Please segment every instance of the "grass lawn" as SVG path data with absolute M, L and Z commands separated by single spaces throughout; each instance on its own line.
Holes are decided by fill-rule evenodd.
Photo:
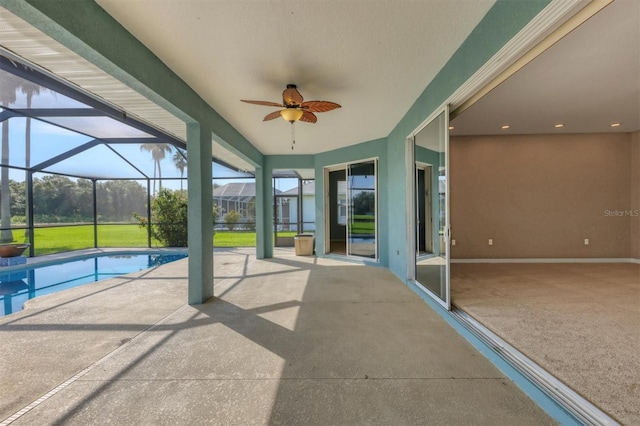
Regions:
M 214 247 L 248 247 L 256 245 L 256 235 L 255 231 L 224 231 L 216 230 L 213 240 L 214 244 Z
M 79 225 L 77 226 L 64 226 L 48 228 L 36 228 L 34 234 L 34 246 L 36 255 L 42 255 L 90 248 L 94 247 L 93 225 Z M 98 247 L 147 247 L 147 233 L 145 229 L 141 229 L 138 225 L 98 225 Z M 213 242 L 215 247 L 251 247 L 256 245 L 256 235 L 254 231 L 218 231 L 214 235 Z M 24 230 L 13 230 L 14 242 L 19 243 L 24 241 Z M 298 233 L 291 231 L 277 233 L 282 237 L 293 237 Z M 152 241 L 153 247 L 161 247 L 157 241 Z
M 46 228 L 36 228 L 34 232 L 34 246 L 36 255 L 42 255 L 60 252 L 84 249 L 94 247 L 93 225 L 81 225 L 79 226 L 69 226 Z M 136 225 L 103 225 L 98 227 L 98 239 L 99 247 L 147 247 L 147 235 L 145 230 L 140 228 Z M 14 238 L 19 241 L 23 231 L 14 231 Z
M 79 225 L 77 226 L 64 226 L 48 228 L 36 228 L 34 234 L 34 246 L 36 255 L 43 255 L 61 252 L 85 249 L 94 247 L 93 225 Z M 127 247 L 138 248 L 147 247 L 147 231 L 136 225 L 116 224 L 118 225 L 98 225 L 98 247 Z M 213 240 L 214 247 L 256 247 L 256 231 L 226 231 L 216 230 Z M 20 243 L 25 241 L 24 230 L 14 230 L 14 243 Z M 294 237 L 298 234 L 294 231 L 278 232 L 278 237 Z M 158 241 L 152 240 L 152 247 L 161 247 Z
M 350 232 L 354 234 L 375 234 L 375 217 L 372 215 L 353 215 L 354 222 L 350 224 Z

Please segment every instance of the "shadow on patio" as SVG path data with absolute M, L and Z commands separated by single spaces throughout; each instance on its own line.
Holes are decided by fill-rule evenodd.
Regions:
M 78 294 L 91 286 L 64 292 L 69 303 L 47 308 L 42 317 L 30 310 L 0 322 L 3 355 L 17 352 L 21 344 L 40 353 L 24 355 L 22 381 L 38 380 L 41 386 L 6 386 L 16 378 L 4 368 L 1 382 L 3 419 L 65 382 L 59 389 L 17 420 L 14 424 L 85 424 L 89 423 L 168 424 L 488 424 L 552 424 L 552 420 L 388 270 L 315 257 L 293 257 L 289 251 L 277 251 L 276 259 L 255 260 L 249 251 L 215 252 L 216 298 L 203 305 L 186 306 L 186 261 L 175 262 L 137 279 L 130 280 L 123 286 L 86 297 Z M 64 370 L 44 381 L 40 372 Z M 40 306 L 60 304 L 60 300 L 42 300 Z M 99 304 L 100 318 L 89 314 Z M 28 329 L 39 323 L 47 325 L 41 330 Z M 45 329 L 49 339 L 38 341 Z M 163 282 L 162 274 L 174 277 Z M 7 389 L 20 395 L 7 396 Z

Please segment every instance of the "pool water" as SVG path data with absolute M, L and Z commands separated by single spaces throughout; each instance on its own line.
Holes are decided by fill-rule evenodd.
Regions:
M 126 254 L 100 255 L 89 258 L 62 261 L 58 263 L 40 266 L 36 265 L 4 273 L 0 272 L 0 316 L 6 315 L 20 311 L 27 300 L 66 289 L 150 268 L 185 258 L 188 254 L 164 254 Z

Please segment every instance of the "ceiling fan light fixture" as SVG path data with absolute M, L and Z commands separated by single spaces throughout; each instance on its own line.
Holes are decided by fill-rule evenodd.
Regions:
M 302 116 L 303 115 L 303 111 L 296 108 L 286 108 L 280 111 L 280 115 L 287 121 L 292 123 L 299 120 Z

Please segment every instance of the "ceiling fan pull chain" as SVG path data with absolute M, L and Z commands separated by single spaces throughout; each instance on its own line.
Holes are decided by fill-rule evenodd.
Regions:
M 294 149 L 295 141 L 295 131 L 294 122 L 291 122 L 291 131 L 292 145 L 291 149 L 293 150 Z

